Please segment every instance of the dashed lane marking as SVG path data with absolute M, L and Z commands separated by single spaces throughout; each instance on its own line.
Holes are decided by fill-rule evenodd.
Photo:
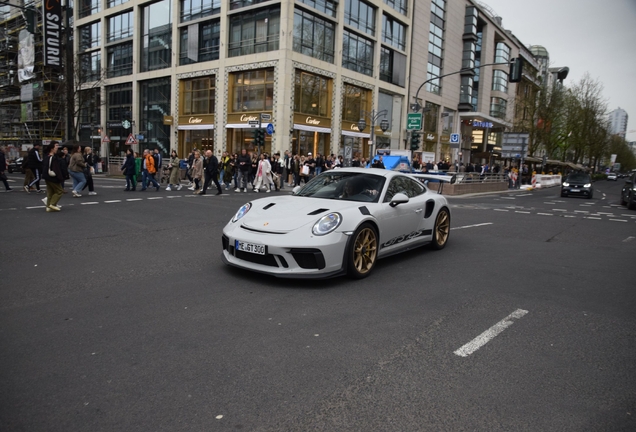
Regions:
M 609 220 L 611 221 L 624 222 L 628 222 L 627 220 L 617 219 L 610 218 Z
M 141 201 L 144 199 L 140 198 L 134 198 L 132 199 L 126 199 L 127 202 L 137 201 Z
M 29 207 L 26 207 L 26 209 L 35 209 L 46 208 L 46 206 L 33 206 Z
M 500 211 L 507 212 L 510 210 L 506 209 L 494 209 L 494 211 Z
M 622 241 L 624 242 L 629 242 L 636 238 L 636 237 L 630 236 L 628 237 L 627 238 Z
M 585 211 L 575 210 L 574 213 L 576 213 L 589 214 L 589 211 Z
M 595 217 L 587 216 L 585 218 L 587 219 L 600 220 L 602 219 L 599 217 Z
M 104 201 L 104 203 L 118 203 L 122 201 L 120 200 L 111 200 L 107 201 Z
M 482 224 L 477 224 L 464 226 L 456 227 L 451 228 L 451 230 L 465 229 L 468 228 L 484 226 L 491 225 L 494 223 L 480 223 Z
M 520 194 L 516 195 L 517 197 L 526 196 L 531 196 L 534 194 L 529 194 L 530 193 L 526 194 Z
M 150 200 L 154 200 L 163 199 L 163 197 L 150 197 L 146 199 Z
M 522 211 L 516 210 L 515 213 L 528 214 L 530 214 L 530 212 L 526 211 Z
M 553 216 L 553 214 L 547 213 L 540 213 L 540 212 L 536 214 L 540 215 L 549 216 Z
M 517 198 L 513 197 L 500 197 L 503 199 L 509 199 L 513 200 Z
M 505 318 L 472 340 L 455 351 L 454 354 L 463 357 L 467 357 L 482 347 L 514 323 L 513 319 L 519 319 L 526 315 L 529 311 L 521 309 L 517 309 Z
M 576 218 L 576 216 L 572 215 L 563 215 L 563 217 L 568 218 Z
M 568 210 L 564 209 L 552 209 L 552 211 L 565 212 L 569 211 Z
M 99 204 L 99 202 L 82 202 L 81 205 L 94 205 Z

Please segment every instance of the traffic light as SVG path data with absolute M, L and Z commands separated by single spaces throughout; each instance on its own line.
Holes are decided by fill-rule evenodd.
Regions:
M 420 136 L 419 132 L 415 131 L 413 131 L 411 137 L 411 150 L 414 151 L 418 150 L 419 149 L 420 141 Z
M 265 142 L 264 130 L 259 128 L 258 129 L 254 129 L 253 133 L 254 145 L 258 147 L 259 146 L 264 146 Z
M 522 73 L 524 60 L 520 57 L 512 59 L 510 63 L 509 76 L 509 82 L 513 83 L 520 82 L 522 77 Z

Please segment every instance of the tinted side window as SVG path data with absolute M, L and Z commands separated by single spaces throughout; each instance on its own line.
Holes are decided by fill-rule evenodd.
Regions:
M 404 183 L 405 177 L 394 177 L 390 182 L 385 196 L 383 202 L 390 202 L 396 193 L 404 193 L 408 195 L 407 188 L 408 190 L 408 185 Z
M 407 195 L 410 198 L 420 195 L 425 192 L 425 188 L 424 187 L 420 182 L 410 178 L 405 178 L 405 179 L 408 184 L 408 191 Z

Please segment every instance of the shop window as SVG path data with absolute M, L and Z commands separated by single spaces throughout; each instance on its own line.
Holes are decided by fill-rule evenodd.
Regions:
M 206 114 L 214 114 L 215 110 L 215 79 L 213 76 L 183 81 L 182 85 L 183 100 L 182 111 L 183 115 L 197 114 L 201 115 Z
M 273 68 L 239 72 L 232 74 L 232 112 L 271 111 L 273 104 L 274 72 Z
M 297 70 L 295 76 L 294 107 L 294 112 L 325 117 L 329 116 L 331 102 L 330 102 L 329 79 L 303 71 Z
M 370 101 L 370 91 L 350 84 L 345 84 L 344 89 L 344 95 L 343 112 L 342 114 L 343 120 L 357 123 L 363 114 L 362 111 L 369 111 Z

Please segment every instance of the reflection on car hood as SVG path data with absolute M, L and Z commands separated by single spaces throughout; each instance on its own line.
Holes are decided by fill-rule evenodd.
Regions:
M 366 205 L 364 203 L 293 196 L 292 195 L 260 199 L 252 202 L 252 208 L 241 221 L 242 226 L 256 231 L 286 233 L 307 225 L 312 225 L 323 216 L 331 212 L 341 212 L 347 209 L 356 208 Z

